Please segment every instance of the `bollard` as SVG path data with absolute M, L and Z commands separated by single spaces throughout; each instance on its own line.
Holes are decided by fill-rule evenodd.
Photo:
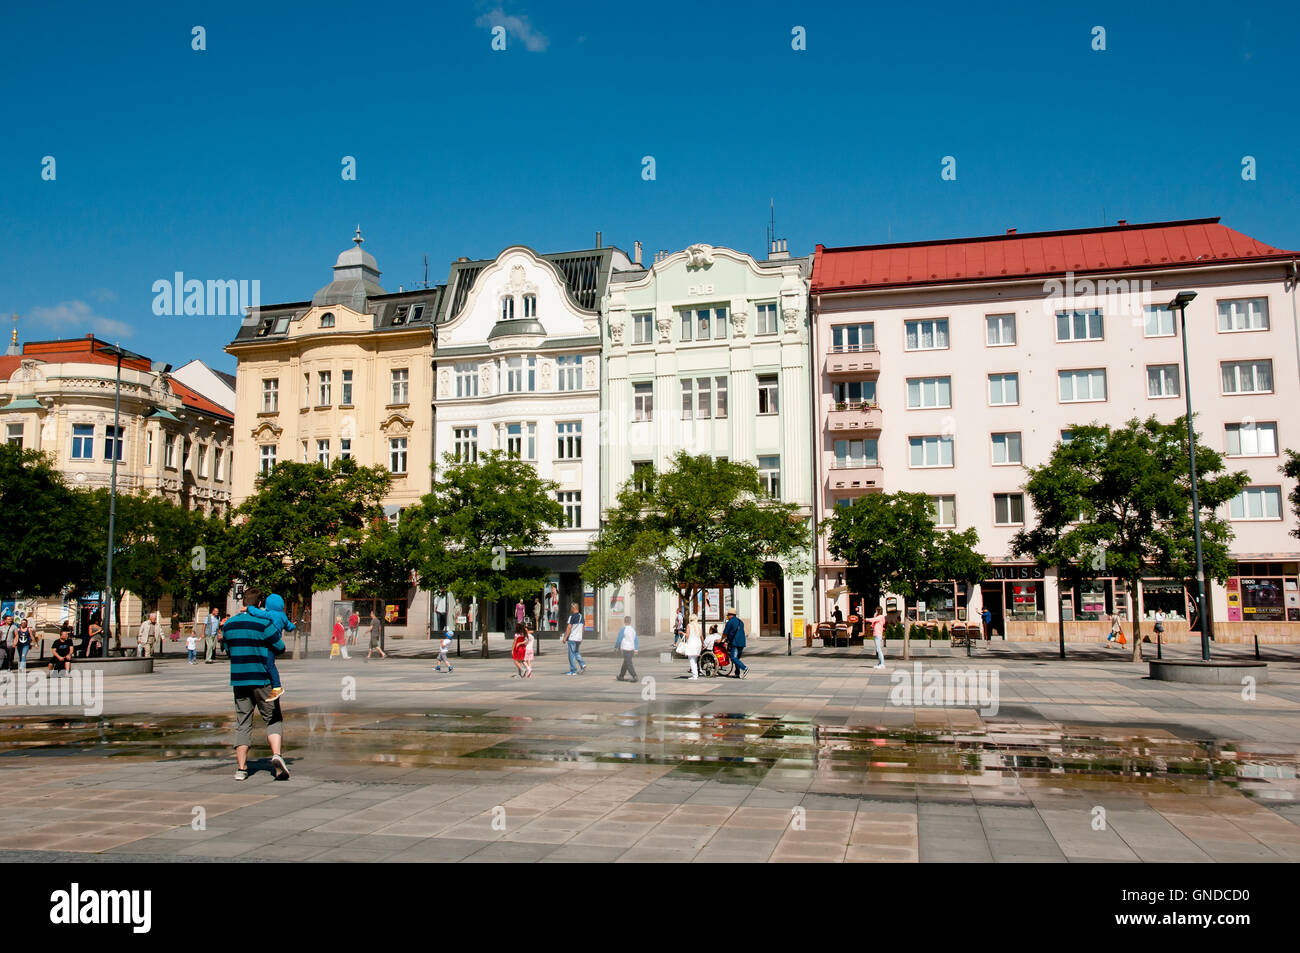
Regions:
M 1157 638 L 1157 658 L 1162 660 L 1162 632 L 1158 628 L 1156 632 Z
M 1254 636 L 1254 650 L 1255 658 L 1257 661 L 1260 659 L 1258 635 L 1257 632 Z

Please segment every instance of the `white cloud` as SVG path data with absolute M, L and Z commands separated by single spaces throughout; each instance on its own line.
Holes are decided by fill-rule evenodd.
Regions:
M 65 301 L 51 307 L 35 307 L 28 314 L 26 337 L 33 339 L 51 332 L 60 337 L 81 336 L 90 331 L 103 338 L 128 338 L 134 335 L 134 329 L 127 323 L 99 315 L 84 300 Z
M 479 16 L 475 23 L 480 27 L 504 27 L 509 35 L 523 42 L 527 50 L 534 52 L 543 52 L 550 44 L 549 38 L 533 27 L 527 17 L 506 14 L 502 8 L 498 7 L 489 13 Z

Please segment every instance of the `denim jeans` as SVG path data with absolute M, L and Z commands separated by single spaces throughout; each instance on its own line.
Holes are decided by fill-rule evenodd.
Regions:
M 196 649 L 187 649 L 188 657 L 187 661 L 191 663 L 196 662 Z
M 18 644 L 17 648 L 18 656 L 18 670 L 26 672 L 26 657 L 31 648 L 31 642 Z
M 585 668 L 585 663 L 580 654 L 581 642 L 577 642 L 570 640 L 566 642 L 568 651 L 569 665 L 569 669 L 570 673 L 578 672 L 580 668 Z
M 738 672 L 741 671 L 747 671 L 747 666 L 740 660 L 745 646 L 730 646 L 730 657 Z
M 884 665 L 884 654 L 881 635 L 877 634 L 873 636 L 877 656 L 880 665 Z

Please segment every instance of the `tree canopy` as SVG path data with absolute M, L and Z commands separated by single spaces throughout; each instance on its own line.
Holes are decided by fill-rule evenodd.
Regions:
M 1033 556 L 1040 565 L 1059 568 L 1067 582 L 1105 575 L 1127 580 L 1132 594 L 1143 576 L 1194 579 L 1196 571 L 1186 417 L 1165 425 L 1152 416 L 1145 421 L 1133 419 L 1120 428 L 1096 424 L 1072 426 L 1069 441 L 1058 442 L 1048 463 L 1030 469 L 1025 488 L 1035 508 L 1036 524 L 1016 534 L 1013 551 Z M 1195 452 L 1206 577 L 1224 582 L 1232 569 L 1229 548 L 1233 534 L 1222 508 L 1250 482 L 1244 472 L 1226 473 L 1222 456 L 1198 437 Z M 1140 660 L 1140 608 L 1134 604 L 1133 660 Z
M 68 487 L 50 459 L 40 452 L 6 444 L 0 447 L 0 512 L 5 516 L 0 522 L 0 592 L 42 596 L 56 595 L 67 586 L 75 586 L 87 576 L 86 565 L 93 562 L 95 537 L 86 495 Z
M 662 587 L 677 594 L 683 603 L 689 606 L 701 589 L 713 586 L 750 586 L 762 577 L 766 561 L 784 561 L 796 572 L 807 568 L 811 538 L 808 519 L 796 504 L 769 497 L 755 465 L 681 452 L 674 455 L 669 470 L 640 473 L 623 486 L 581 571 L 586 580 L 598 586 L 617 585 L 650 568 Z
M 846 507 L 836 508 L 829 522 L 828 551 L 850 564 L 848 577 L 853 589 L 865 597 L 869 613 L 886 591 L 914 600 L 926 594 L 932 581 L 960 580 L 974 585 L 989 577 L 989 562 L 978 552 L 978 533 L 972 528 L 959 532 L 937 529 L 933 501 L 924 493 L 900 492 L 891 494 L 865 494 Z M 910 657 L 910 628 L 905 625 L 904 658 Z

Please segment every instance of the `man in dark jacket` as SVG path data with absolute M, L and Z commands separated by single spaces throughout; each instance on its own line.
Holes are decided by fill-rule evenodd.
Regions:
M 748 669 L 741 660 L 741 656 L 746 643 L 745 629 L 743 623 L 738 617 L 734 608 L 728 608 L 727 613 L 728 618 L 724 627 L 723 636 L 727 643 L 728 650 L 733 667 L 733 677 L 742 678 L 747 675 Z

